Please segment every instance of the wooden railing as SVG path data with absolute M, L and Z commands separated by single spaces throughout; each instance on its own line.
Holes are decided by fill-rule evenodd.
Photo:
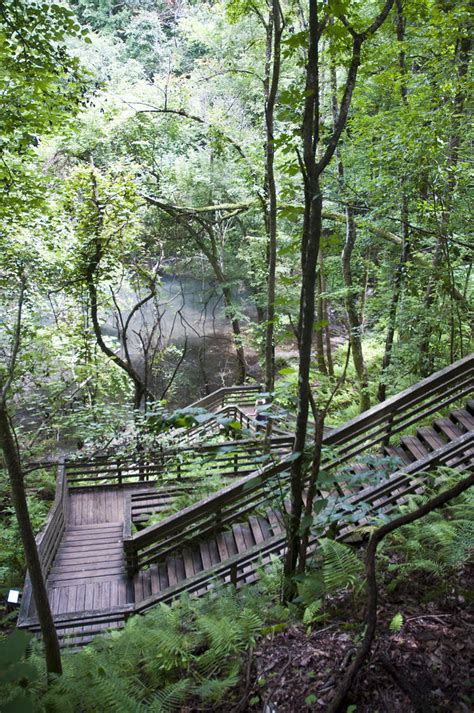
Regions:
M 375 487 L 368 487 L 354 496 L 343 498 L 335 509 L 335 516 L 340 515 L 337 538 L 342 541 L 353 536 L 356 529 L 366 523 L 367 518 L 382 511 L 387 514 L 404 502 L 409 495 L 417 492 L 424 487 L 431 471 L 438 466 L 448 466 L 461 470 L 474 470 L 474 433 L 467 433 L 421 460 L 394 473 L 388 480 Z M 186 592 L 190 594 L 206 591 L 211 587 L 224 582 L 238 587 L 243 583 L 255 581 L 258 569 L 269 563 L 272 557 L 284 555 L 286 545 L 286 536 L 282 534 L 276 535 L 253 547 L 203 571 L 136 604 L 134 612 L 141 613 L 161 602 L 169 602 Z M 347 525 L 347 513 L 349 508 L 355 512 L 362 502 L 370 506 L 364 509 L 357 522 Z M 321 531 L 311 537 L 309 543 L 310 552 L 315 546 L 318 538 L 324 536 L 325 531 L 324 524 L 325 512 L 317 516 L 321 524 Z
M 323 460 L 324 471 L 333 469 L 364 452 L 371 452 L 381 444 L 386 444 L 393 435 L 401 432 L 410 426 L 471 393 L 473 385 L 474 367 L 474 356 L 471 355 L 442 370 L 324 436 L 323 444 L 337 451 Z M 270 491 L 277 476 L 279 480 L 278 488 L 284 487 L 279 479 L 282 472 L 289 469 L 289 459 L 283 459 L 277 466 L 270 466 L 247 477 L 192 506 L 135 535 L 123 538 L 128 572 L 131 576 L 140 568 L 162 559 L 179 546 L 223 526 L 242 514 L 268 501 L 271 497 Z
M 230 404 L 243 406 L 248 405 L 253 405 L 259 394 L 264 391 L 263 385 L 250 385 L 244 384 L 239 386 L 223 387 L 200 399 L 192 403 L 188 408 L 203 408 L 207 410 L 212 411 Z
M 68 505 L 68 484 L 63 460 L 58 467 L 55 498 L 46 522 L 42 530 L 36 538 L 38 553 L 44 578 L 47 577 L 62 538 L 67 523 Z M 28 618 L 28 613 L 30 608 L 32 595 L 30 579 L 27 573 L 21 604 L 18 622 L 20 626 L 22 620 Z
M 471 393 L 474 387 L 474 355 L 471 354 L 374 407 L 324 435 L 324 445 L 337 449 L 337 454 L 331 461 L 330 465 L 334 466 L 352 460 L 361 453 L 373 451 L 377 446 L 390 444 L 396 436 L 402 434 L 415 424 L 422 422 L 453 403 L 461 400 Z
M 256 458 L 263 457 L 265 448 L 263 439 L 243 439 L 196 447 L 190 446 L 160 451 L 153 453 L 149 452 L 136 458 L 126 459 L 96 459 L 92 461 L 70 461 L 66 463 L 68 482 L 71 488 L 86 486 L 143 482 L 167 482 L 192 476 L 196 469 L 197 460 L 201 458 L 208 474 L 238 475 L 239 471 L 254 470 Z M 292 447 L 293 437 L 288 435 L 276 435 L 271 438 L 270 448 L 273 453 L 287 452 Z

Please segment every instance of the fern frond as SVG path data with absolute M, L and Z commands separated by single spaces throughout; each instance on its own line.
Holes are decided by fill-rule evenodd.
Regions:
M 354 584 L 360 576 L 363 570 L 363 566 L 361 561 L 351 547 L 334 540 L 328 539 L 321 539 L 319 542 L 323 555 L 323 578 L 326 592 L 332 592 Z

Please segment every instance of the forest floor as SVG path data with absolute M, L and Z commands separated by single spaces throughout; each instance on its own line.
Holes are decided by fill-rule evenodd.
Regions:
M 474 566 L 466 567 L 441 591 L 432 578 L 422 574 L 410 578 L 409 583 L 389 594 L 385 587 L 381 587 L 376 638 L 371 656 L 355 681 L 346 709 L 355 713 L 414 713 L 418 711 L 429 713 L 470 713 L 474 708 Z M 325 711 L 344 670 L 356 649 L 363 633 L 363 602 L 356 606 L 350 597 L 333 602 L 326 621 L 310 630 L 302 626 L 293 626 L 259 640 L 255 649 L 249 653 L 240 687 L 235 691 L 234 706 L 226 705 L 226 710 L 241 713 L 298 713 Z M 398 631 L 390 630 L 390 623 L 397 614 L 402 614 L 403 621 Z M 396 680 L 397 674 L 404 687 L 411 689 L 411 695 L 407 695 Z M 387 671 L 386 660 L 394 667 L 395 676 Z

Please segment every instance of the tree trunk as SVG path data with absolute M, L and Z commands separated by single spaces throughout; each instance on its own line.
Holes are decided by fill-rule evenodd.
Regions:
M 321 297 L 322 287 L 321 274 L 319 269 L 317 276 L 317 322 L 315 332 L 315 343 L 316 357 L 318 368 L 321 374 L 327 375 L 328 371 L 325 358 L 324 347 L 324 325 L 323 298 Z
M 310 392 L 310 372 L 314 319 L 316 276 L 316 270 L 320 244 L 322 221 L 322 197 L 316 161 L 316 147 L 318 142 L 319 120 L 319 54 L 318 45 L 319 35 L 317 0 L 309 0 L 309 37 L 308 60 L 306 70 L 305 103 L 302 132 L 303 136 L 304 189 L 305 199 L 304 230 L 302 240 L 301 262 L 302 266 L 302 281 L 300 299 L 299 334 L 299 364 L 297 412 L 294 451 L 295 459 L 292 463 L 291 474 L 291 509 L 289 519 L 287 537 L 287 552 L 285 562 L 285 595 L 287 599 L 292 598 L 295 589 L 291 577 L 295 570 L 299 551 L 300 539 L 299 531 L 303 504 L 304 475 L 302 468 L 302 457 L 305 446 Z
M 409 203 L 406 188 L 406 178 L 402 175 L 401 184 L 401 190 L 402 194 L 401 203 L 402 239 L 403 239 L 399 263 L 394 276 L 391 300 L 389 309 L 388 322 L 384 354 L 382 362 L 382 367 L 377 397 L 379 402 L 386 399 L 386 386 L 384 378 L 391 361 L 395 332 L 398 306 L 402 290 L 405 265 L 408 259 L 410 251 L 409 238 Z M 402 48 L 399 53 L 399 66 L 401 79 L 400 86 L 400 92 L 402 103 L 406 108 L 408 104 L 408 94 L 406 82 L 406 60 L 405 53 Z M 403 42 L 405 38 L 405 23 L 402 0 L 396 0 L 397 42 Z
M 345 304 L 349 328 L 349 333 L 354 365 L 359 383 L 360 397 L 360 411 L 362 412 L 370 408 L 369 382 L 367 370 L 363 354 L 362 344 L 361 325 L 357 309 L 352 276 L 351 263 L 351 258 L 356 239 L 356 228 L 354 220 L 354 214 L 352 206 L 346 206 L 346 238 L 344 248 L 342 254 L 342 269 L 344 282 L 346 289 L 345 300 Z
M 333 378 L 335 374 L 332 354 L 331 335 L 331 328 L 327 297 L 322 297 L 322 316 L 325 324 L 324 329 L 324 333 L 326 353 L 326 361 L 328 373 Z M 326 285 L 324 269 L 324 258 L 323 251 L 320 246 L 319 259 L 319 272 L 321 292 L 324 294 L 326 293 Z
M 0 446 L 2 450 L 5 465 L 9 478 L 13 503 L 15 511 L 30 578 L 38 619 L 40 625 L 44 646 L 47 671 L 51 674 L 62 674 L 62 666 L 58 639 L 52 615 L 30 518 L 25 492 L 23 474 L 18 450 L 10 424 L 5 404 L 0 404 Z
M 274 165 L 275 152 L 274 135 L 274 110 L 277 94 L 280 74 L 282 25 L 281 24 L 281 9 L 278 0 L 272 0 L 267 32 L 267 58 L 272 54 L 272 35 L 273 37 L 273 61 L 271 73 L 271 80 L 265 107 L 266 137 L 266 181 L 267 203 L 266 216 L 268 239 L 268 272 L 267 295 L 267 310 L 265 348 L 265 373 L 266 391 L 273 392 L 275 373 L 275 346 L 274 339 L 275 307 L 275 292 L 277 249 L 277 198 Z
M 402 222 L 404 239 L 399 262 L 394 276 L 393 283 L 391 300 L 389 309 L 388 322 L 384 354 L 382 362 L 382 367 L 377 396 L 379 402 L 384 401 L 386 397 L 386 385 L 384 377 L 391 361 L 396 325 L 398 306 L 402 290 L 403 278 L 405 266 L 409 256 L 409 239 L 408 216 L 408 199 L 405 193 L 402 194 Z
M 240 322 L 235 315 L 235 309 L 233 302 L 230 288 L 222 286 L 222 289 L 226 306 L 231 322 L 237 359 L 237 384 L 243 384 L 245 381 L 247 368 L 240 326 Z

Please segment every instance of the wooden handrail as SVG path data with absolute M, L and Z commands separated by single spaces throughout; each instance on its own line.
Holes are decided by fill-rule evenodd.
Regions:
M 474 354 L 471 354 L 414 385 L 325 434 L 323 441 L 325 446 L 338 448 L 338 455 L 333 464 L 340 464 L 381 443 L 387 444 L 392 435 L 400 433 L 414 424 L 471 393 L 474 385 Z
M 50 510 L 45 524 L 41 531 L 35 538 L 44 578 L 47 577 L 60 543 L 66 526 L 68 510 L 68 483 L 63 459 L 62 458 L 57 471 L 55 498 Z M 18 624 L 27 619 L 31 603 L 32 592 L 30 579 L 27 572 L 18 620 Z
M 161 476 L 166 475 L 167 479 L 174 477 L 185 477 L 187 473 L 191 473 L 195 467 L 195 458 L 186 462 L 186 456 L 203 457 L 214 455 L 213 460 L 209 462 L 208 467 L 210 472 L 224 469 L 227 462 L 232 468 L 235 461 L 236 454 L 239 461 L 243 462 L 252 460 L 252 453 L 263 453 L 265 448 L 264 439 L 252 438 L 200 446 L 189 446 L 145 455 L 132 459 L 102 461 L 98 462 L 94 461 L 68 462 L 66 466 L 70 486 L 75 487 L 80 483 L 86 484 L 101 483 L 105 481 L 150 480 L 156 481 Z M 286 434 L 275 434 L 270 441 L 270 448 L 272 452 L 287 451 L 292 447 L 293 437 Z
M 183 539 L 192 538 L 212 530 L 218 520 L 221 525 L 230 517 L 256 507 L 262 500 L 262 491 L 277 477 L 289 467 L 290 460 L 284 457 L 281 461 L 260 469 L 200 501 L 185 508 L 178 513 L 170 515 L 157 523 L 123 540 L 128 573 L 132 575 L 137 567 L 149 564 L 175 548 Z
M 244 396 L 235 405 L 252 402 L 255 398 L 255 394 L 261 393 L 263 389 L 262 385 L 258 384 L 251 384 L 238 386 L 223 387 L 192 403 L 188 408 L 205 408 L 212 411 L 212 408 L 225 406 L 228 399 L 231 397 L 234 404 L 235 400 L 238 395 Z

